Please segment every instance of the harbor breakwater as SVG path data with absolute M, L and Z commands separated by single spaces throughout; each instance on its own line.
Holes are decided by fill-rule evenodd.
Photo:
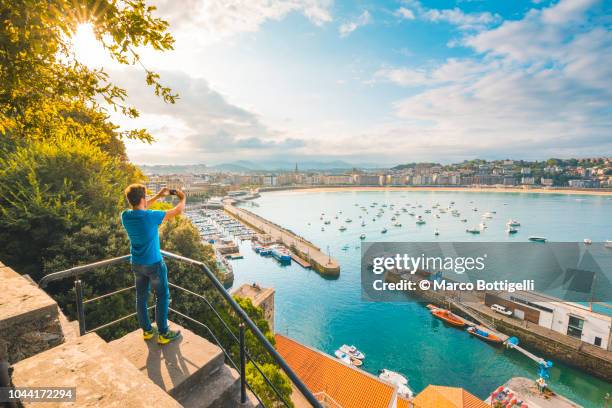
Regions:
M 303 260 L 310 264 L 313 269 L 322 275 L 330 277 L 338 277 L 340 272 L 340 266 L 338 262 L 329 255 L 324 253 L 319 247 L 290 231 L 245 209 L 236 207 L 230 204 L 226 204 L 223 209 L 232 216 L 260 233 L 269 235 L 275 241 L 281 243 L 287 247 Z
M 560 361 L 608 382 L 612 382 L 612 352 L 591 345 L 530 322 L 515 319 L 497 314 L 488 308 L 484 303 L 484 294 L 475 292 L 469 293 L 454 291 L 425 291 L 419 289 L 406 293 L 407 296 L 414 296 L 422 300 L 447 309 L 470 320 L 490 326 L 504 334 L 519 338 L 520 344 L 540 353 L 545 357 L 554 361 Z M 384 277 L 386 282 L 398 282 L 403 279 L 413 280 L 417 282 L 428 277 L 418 274 L 410 275 L 387 272 Z

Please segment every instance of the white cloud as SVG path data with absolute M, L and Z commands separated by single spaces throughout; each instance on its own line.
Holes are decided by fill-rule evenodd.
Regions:
M 409 9 L 404 7 L 399 7 L 394 14 L 397 16 L 407 20 L 413 20 L 415 19 L 415 15 L 413 11 Z
M 425 7 L 417 0 L 405 0 L 404 3 L 410 8 L 402 7 L 396 11 L 396 15 L 405 16 L 403 15 L 412 16 L 408 19 L 414 19 L 416 14 L 418 18 L 435 23 L 440 22 L 445 22 L 456 26 L 461 30 L 482 30 L 489 26 L 499 23 L 502 19 L 499 15 L 488 12 L 466 13 L 456 7 L 452 9 L 430 9 Z
M 345 37 L 347 36 L 358 28 L 365 25 L 369 24 L 371 21 L 371 14 L 366 9 L 356 20 L 348 22 L 343 23 L 339 28 L 339 32 L 341 37 Z
M 612 106 L 612 32 L 588 18 L 588 8 L 596 4 L 596 0 L 562 0 L 557 4 L 541 10 L 530 10 L 521 20 L 505 22 L 498 27 L 473 34 L 462 41 L 464 45 L 473 49 L 477 55 L 469 58 L 450 59 L 439 65 L 425 69 L 405 67 L 385 67 L 374 74 L 374 81 L 390 81 L 402 86 L 415 88 L 417 92 L 394 103 L 400 125 L 387 129 L 376 140 L 394 138 L 398 149 L 404 148 L 414 152 L 436 151 L 440 155 L 469 152 L 473 153 L 536 156 L 595 154 L 611 150 Z
M 292 12 L 302 13 L 306 17 L 315 25 L 320 26 L 333 20 L 330 10 L 334 0 L 182 0 L 178 2 L 174 0 L 157 0 L 153 2 L 159 9 L 158 15 L 162 16 L 170 22 L 173 33 L 179 38 L 183 38 L 192 43 L 199 42 L 209 43 L 233 36 L 240 33 L 259 31 L 260 26 L 270 20 L 280 20 Z
M 307 143 L 303 140 L 270 128 L 255 113 L 227 101 L 225 97 L 211 88 L 205 80 L 191 77 L 186 74 L 175 71 L 163 71 L 159 74 L 168 82 L 172 84 L 173 90 L 180 95 L 175 105 L 166 104 L 152 94 L 152 90 L 144 86 L 143 72 L 133 68 L 119 72 L 111 72 L 111 77 L 121 86 L 127 89 L 130 103 L 137 107 L 142 113 L 138 119 L 130 119 L 114 114 L 112 119 L 125 129 L 130 128 L 146 127 L 156 139 L 156 143 L 149 145 L 130 141 L 126 143 L 131 158 L 137 162 L 175 163 L 179 161 L 202 162 L 223 158 L 230 154 L 240 156 L 280 154 L 299 152 Z

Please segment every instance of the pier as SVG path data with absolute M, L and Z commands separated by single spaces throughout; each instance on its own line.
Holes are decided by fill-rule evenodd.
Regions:
M 236 207 L 230 204 L 226 204 L 224 208 L 226 212 L 245 224 L 261 233 L 269 235 L 273 240 L 283 244 L 297 257 L 301 259 L 300 265 L 304 266 L 308 265 L 321 274 L 333 277 L 337 277 L 340 272 L 340 267 L 338 262 L 328 254 L 325 254 L 319 247 L 288 230 L 247 210 Z

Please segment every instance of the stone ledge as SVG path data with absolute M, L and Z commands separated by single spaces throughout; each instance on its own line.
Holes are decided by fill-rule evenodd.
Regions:
M 67 342 L 61 345 L 21 361 L 14 365 L 12 380 L 14 387 L 76 387 L 76 402 L 68 405 L 79 407 L 119 407 L 123 408 L 144 407 L 181 407 L 177 402 L 157 386 L 127 360 L 115 351 L 94 332 Z M 67 403 L 55 402 L 57 403 L 23 403 L 23 407 L 43 408 L 54 407 L 63 408 Z
M 0 267 L 0 329 L 43 315 L 48 315 L 52 317 L 57 317 L 58 313 L 57 303 L 48 295 L 29 280 L 14 271 L 8 267 Z
M 64 340 L 59 318 L 60 313 L 56 302 L 33 282 L 17 273 L 7 266 L 1 266 L 0 271 L 0 359 L 6 358 L 11 364 L 60 344 Z

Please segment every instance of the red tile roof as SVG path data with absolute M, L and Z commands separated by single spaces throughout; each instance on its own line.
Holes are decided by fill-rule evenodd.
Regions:
M 461 388 L 441 386 L 429 385 L 415 397 L 413 403 L 415 408 L 491 408 L 488 404 Z
M 344 408 L 389 408 L 394 397 L 395 388 L 372 375 L 361 370 L 347 366 L 336 359 L 316 350 L 310 348 L 282 335 L 276 334 L 276 348 L 291 368 L 310 390 L 314 393 L 324 392 Z

